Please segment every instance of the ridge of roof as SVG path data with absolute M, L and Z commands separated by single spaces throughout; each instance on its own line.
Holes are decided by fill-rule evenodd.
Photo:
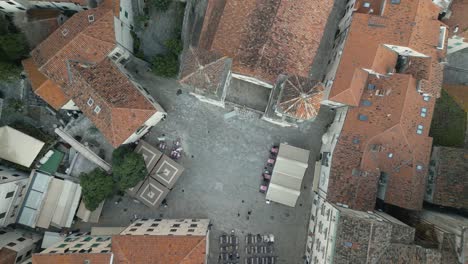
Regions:
M 100 23 L 98 22 L 105 18 L 107 13 L 112 12 L 112 10 L 108 10 L 104 8 L 95 8 L 97 9 L 92 9 L 80 12 L 76 14 L 69 19 L 49 36 L 49 37 L 42 42 L 32 51 L 33 57 L 35 62 L 38 63 L 34 55 L 34 52 L 40 53 L 40 50 L 42 50 L 43 46 L 49 47 L 51 45 L 47 45 L 50 37 L 61 29 L 66 27 L 68 25 L 72 24 L 72 22 L 77 22 L 89 13 L 92 13 L 92 11 L 99 11 L 103 10 L 102 15 L 98 19 L 93 22 L 93 24 Z M 82 34 L 95 39 L 115 45 L 115 43 L 108 42 L 102 39 L 98 39 L 88 34 L 84 34 L 85 30 L 94 25 L 90 24 L 89 26 L 84 28 L 78 32 L 71 38 L 68 39 L 65 44 L 51 55 L 44 63 L 40 63 L 39 70 L 41 70 L 43 66 L 47 65 L 54 57 L 68 46 L 75 39 Z
M 189 252 L 187 254 L 179 263 L 180 264 L 185 264 L 183 263 L 188 262 L 190 261 L 189 257 L 190 258 L 192 254 L 193 253 L 206 243 L 206 237 L 204 237 L 204 238 L 200 240 L 196 246 Z

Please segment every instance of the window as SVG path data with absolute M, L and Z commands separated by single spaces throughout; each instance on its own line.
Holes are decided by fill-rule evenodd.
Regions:
M 4 218 L 6 214 L 5 211 L 4 213 L 0 213 L 0 219 Z
M 194 232 L 196 230 L 194 229 L 188 229 L 188 232 Z
M 359 114 L 358 117 L 359 120 L 362 121 L 367 121 L 368 120 L 368 116 L 363 114 Z
M 32 252 L 32 250 L 29 250 L 26 254 L 26 256 L 30 256 Z
M 16 246 L 16 243 L 12 242 L 11 242 L 7 244 L 7 246 L 12 247 Z
M 147 126 L 145 125 L 141 126 L 141 127 L 137 129 L 136 134 L 140 134 L 141 132 L 146 130 Z
M 95 18 L 94 20 L 94 15 L 88 15 L 88 20 L 90 23 L 94 22 Z
M 94 111 L 97 115 L 101 110 L 100 106 L 96 106 L 94 110 Z
M 197 224 L 191 224 L 190 227 L 197 227 Z
M 10 1 L 6 2 L 11 5 L 15 5 L 16 4 Z
M 140 227 L 138 226 L 142 226 L 142 223 L 136 223 L 135 226 Z
M 73 246 L 78 248 L 84 245 L 80 243 L 76 244 L 75 246 Z
M 427 108 L 423 107 L 421 109 L 421 114 L 420 112 L 421 117 L 426 117 L 427 115 Z
M 430 96 L 423 96 L 423 100 L 427 102 L 429 102 L 430 98 Z
M 63 36 L 66 36 L 68 34 L 69 30 L 65 28 L 61 31 L 61 32 Z
M 22 260 L 23 256 L 22 255 L 16 258 L 16 263 L 18 263 Z
M 151 223 L 151 227 L 156 227 L 160 224 L 153 223 L 152 225 Z
M 391 0 L 391 3 L 394 4 L 400 4 L 400 1 L 402 0 Z
M 393 158 L 393 153 L 388 153 L 388 158 Z
M 25 8 L 21 7 L 17 7 L 17 9 L 21 10 L 25 10 Z
M 126 11 L 124 12 L 125 18 L 128 18 L 128 12 Z
M 423 169 L 423 166 L 421 165 L 417 165 L 416 168 L 419 172 L 420 171 Z
M 21 237 L 17 239 L 19 242 L 22 242 L 26 240 L 25 238 Z
M 60 245 L 56 247 L 58 248 L 63 248 L 67 246 L 67 244 L 60 244 Z
M 423 127 L 424 129 L 423 125 L 418 125 L 417 128 L 417 132 L 416 130 L 417 134 L 421 135 L 423 132 Z
M 176 229 L 170 229 L 170 232 L 176 232 L 178 230 Z
M 14 191 L 10 192 L 7 193 L 5 198 L 8 198 L 13 197 L 14 193 Z
M 1 230 L 0 231 L 0 235 L 2 235 L 6 233 L 5 231 Z
M 99 243 L 95 243 L 91 245 L 92 248 L 97 247 L 101 244 Z
M 57 253 L 57 251 L 53 250 L 48 253 Z
M 384 96 L 385 94 L 385 90 L 383 89 L 378 89 L 377 91 L 376 89 L 375 95 L 380 96 Z
M 180 227 L 180 224 L 173 224 L 172 227 Z
M 86 237 L 86 238 L 82 240 L 85 242 L 87 242 L 92 240 L 94 238 L 90 237 Z
M 149 232 L 153 232 L 155 230 L 151 228 L 150 228 L 145 231 Z
M 362 102 L 361 102 L 363 106 L 371 106 L 372 104 L 372 102 L 368 100 L 362 100 Z
M 133 232 L 137 230 L 137 228 L 133 228 L 128 231 Z

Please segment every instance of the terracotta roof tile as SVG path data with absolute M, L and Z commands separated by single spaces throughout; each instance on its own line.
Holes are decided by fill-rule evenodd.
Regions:
M 111 253 L 77 253 L 75 254 L 33 254 L 32 259 L 32 264 L 83 264 L 87 259 L 90 264 L 109 264 L 111 259 Z
M 116 147 L 120 145 L 127 139 L 157 111 L 151 103 L 119 69 L 113 63 L 110 59 L 105 59 L 101 63 L 91 66 L 84 66 L 79 63 L 74 63 L 70 62 L 71 84 L 63 88 L 65 92 L 104 135 L 111 144 Z M 92 106 L 89 106 L 88 101 L 91 98 L 93 102 Z M 100 109 L 99 113 L 95 113 L 98 105 Z
M 205 236 L 133 236 L 112 236 L 112 251 L 114 254 L 114 263 L 117 264 L 199 264 L 204 264 L 206 260 L 206 245 L 207 241 Z
M 430 202 L 438 205 L 447 206 L 455 208 L 463 208 L 468 209 L 468 149 L 443 147 L 435 147 L 433 152 L 438 154 L 434 161 L 435 165 L 434 185 L 432 201 Z
M 373 210 L 377 195 L 380 173 L 384 172 L 388 175 L 388 179 L 384 196 L 385 202 L 409 209 L 420 209 L 425 188 L 426 173 L 428 168 L 430 150 L 432 145 L 432 138 L 427 136 L 429 131 L 431 118 L 435 100 L 424 101 L 422 96 L 416 91 L 417 81 L 411 75 L 403 74 L 395 74 L 389 77 L 381 77 L 369 76 L 367 88 L 363 91 L 361 106 L 349 109 L 344 125 L 333 155 L 327 199 L 349 205 L 352 209 L 365 210 Z M 426 118 L 420 115 L 422 107 L 426 107 L 427 113 Z M 419 125 L 423 126 L 422 134 L 416 134 Z M 422 166 L 419 171 L 418 165 Z
M 450 26 L 451 30 L 451 35 L 458 35 L 464 37 L 464 38 L 468 38 L 468 21 L 466 18 L 466 14 L 468 14 L 468 0 L 453 0 L 451 7 L 451 12 L 452 12 L 449 18 L 448 19 L 444 19 L 443 22 Z M 457 25 L 459 29 L 458 33 L 453 33 L 453 28 L 454 30 Z
M 349 100 L 343 101 L 346 97 L 339 95 L 349 89 L 355 89 L 352 81 L 355 68 L 369 69 L 381 74 L 386 74 L 396 67 L 396 55 L 387 50 L 384 45 L 394 45 L 410 48 L 429 57 L 431 62 L 419 64 L 419 71 L 426 71 L 426 74 L 420 74 L 414 71 L 409 73 L 416 74 L 416 78 L 424 78 L 432 84 L 426 87 L 421 91 L 437 97 L 440 96 L 440 87 L 442 80 L 443 64 L 440 63 L 441 58 L 445 57 L 445 50 L 440 50 L 436 48 L 439 36 L 439 27 L 443 25 L 437 18 L 440 9 L 429 0 L 419 0 L 411 1 L 405 0 L 398 4 L 391 4 L 388 0 L 385 4 L 383 16 L 376 14 L 358 13 L 354 13 L 337 72 L 329 96 L 331 100 L 355 106 L 357 102 L 350 104 Z M 415 62 L 418 60 L 413 58 Z
M 208 5 L 198 47 L 211 51 L 218 52 L 233 59 L 233 72 L 256 78 L 274 84 L 279 74 L 296 74 L 302 76 L 307 76 L 320 43 L 327 20 L 333 6 L 333 2 L 324 0 L 319 1 L 299 0 L 293 1 L 281 0 L 263 1 L 249 0 L 240 2 L 233 0 L 210 0 Z
M 39 71 L 32 58 L 28 58 L 30 59 L 23 60 L 22 63 L 25 71 L 31 83 L 32 88 L 35 93 L 55 109 L 58 110 L 66 104 L 70 99 L 64 94 L 62 90 L 59 86 L 49 79 Z
M 324 87 L 322 83 L 306 78 L 295 75 L 287 77 L 284 81 L 279 84 L 282 88 L 279 100 L 277 106 L 278 111 L 291 117 L 303 120 L 307 120 L 317 117 L 320 108 L 320 104 L 323 96 Z
M 226 57 L 219 55 L 214 52 L 210 52 L 205 50 L 192 47 L 185 49 L 182 55 L 182 62 L 180 72 L 180 81 L 182 84 L 186 84 L 192 87 L 198 93 L 209 95 L 214 95 L 220 97 L 229 71 L 231 67 L 232 60 Z

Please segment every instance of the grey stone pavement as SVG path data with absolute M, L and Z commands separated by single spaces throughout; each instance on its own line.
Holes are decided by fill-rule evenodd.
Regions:
M 186 169 L 176 185 L 167 198 L 168 207 L 153 210 L 132 200 L 127 196 L 114 198 L 106 202 L 98 226 L 127 226 L 134 216 L 152 218 L 210 218 L 213 224 L 210 239 L 210 263 L 217 263 L 219 247 L 217 243 L 219 234 L 235 230 L 243 244 L 245 233 L 271 233 L 275 235 L 279 263 L 301 263 L 304 254 L 308 220 L 311 206 L 311 187 L 315 160 L 321 145 L 321 136 L 325 131 L 325 127 L 333 118 L 334 113 L 324 107 L 318 119 L 312 123 L 307 123 L 298 128 L 282 128 L 259 119 L 258 115 L 247 112 L 225 120 L 224 115 L 233 110 L 222 108 L 201 102 L 185 92 L 177 96 L 177 92 L 180 88 L 175 81 L 160 79 L 141 69 L 135 77 L 154 97 L 168 113 L 167 119 L 156 126 L 145 139 L 155 145 L 158 137 L 164 134 L 169 142 L 177 138 L 181 139 L 184 152 L 180 162 Z M 303 182 L 303 189 L 295 209 L 278 204 L 265 204 L 265 195 L 258 192 L 261 174 L 271 145 L 286 142 L 292 145 L 311 150 L 310 165 Z M 85 230 L 91 227 L 83 222 L 75 225 Z M 119 199 L 119 204 L 114 203 Z

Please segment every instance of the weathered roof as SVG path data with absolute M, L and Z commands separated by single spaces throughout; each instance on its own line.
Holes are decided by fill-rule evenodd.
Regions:
M 115 46 L 114 21 L 112 10 L 101 8 L 97 8 L 77 13 L 69 19 L 57 30 L 31 52 L 33 58 L 40 71 L 58 84 L 62 85 L 67 83 L 67 69 L 66 64 L 67 60 L 73 60 L 91 62 L 97 63 L 106 57 Z M 94 19 L 92 20 L 88 19 L 91 15 Z
M 451 6 L 451 14 L 449 18 L 448 19 L 444 19 L 443 22 L 449 26 L 450 26 L 451 30 L 451 35 L 457 35 L 466 38 L 468 38 L 468 21 L 466 18 L 466 14 L 468 14 L 468 0 L 453 0 Z M 453 29 L 454 30 L 457 25 L 459 28 L 457 33 L 453 33 Z
M 58 110 L 66 104 L 70 99 L 65 95 L 60 87 L 52 81 L 39 71 L 32 58 L 29 58 L 22 61 L 23 66 L 26 73 L 31 83 L 32 88 L 35 93 L 55 109 Z
M 89 261 L 90 264 L 109 264 L 111 260 L 111 253 L 80 253 L 78 254 L 33 254 L 32 259 L 32 264 L 50 264 L 54 263 L 67 264 L 82 264 L 86 262 L 84 261 Z
M 384 193 L 384 201 L 407 209 L 421 209 L 425 187 L 425 182 L 432 142 L 432 138 L 428 137 L 432 113 L 435 101 L 433 97 L 428 103 L 416 90 L 416 81 L 411 75 L 401 74 L 395 74 L 390 77 L 381 77 L 369 76 L 368 83 L 372 89 L 364 89 L 360 107 L 349 109 L 341 133 L 334 151 L 327 199 L 349 205 L 352 209 L 365 210 L 373 210 L 377 195 L 379 176 L 382 171 L 389 176 Z M 426 108 L 426 118 L 420 115 L 422 107 Z M 423 127 L 422 134 L 416 134 L 419 124 Z M 382 91 L 384 95 L 379 97 L 375 94 Z
M 43 147 L 45 143 L 28 135 L 8 126 L 0 127 L 0 159 L 4 159 L 17 164 L 21 165 L 25 167 L 30 167 L 33 162 Z
M 287 73 L 307 76 L 319 46 L 327 20 L 333 6 L 333 2 L 325 0 L 316 1 L 302 0 L 290 1 L 282 0 L 264 1 L 249 0 L 240 2 L 233 0 L 210 0 L 205 14 L 205 18 L 200 37 L 198 47 L 211 51 L 215 51 L 233 59 L 232 72 L 256 78 L 271 84 L 275 83 L 279 74 Z
M 361 82 L 354 82 L 356 69 L 365 69 L 372 70 L 381 74 L 386 74 L 394 69 L 396 65 L 396 54 L 383 45 L 395 45 L 410 48 L 431 58 L 429 63 L 423 64 L 424 68 L 418 69 L 425 71 L 424 79 L 429 84 L 421 87 L 422 91 L 437 97 L 440 95 L 440 87 L 442 83 L 443 71 L 443 65 L 438 61 L 445 56 L 445 50 L 436 49 L 439 39 L 439 27 L 443 25 L 437 18 L 440 9 L 429 0 L 416 0 L 414 1 L 402 1 L 398 4 L 391 4 L 388 0 L 385 4 L 383 17 L 378 14 L 354 13 L 337 72 L 329 96 L 330 100 L 354 106 L 358 106 L 362 89 Z M 349 96 L 354 93 L 354 97 Z
M 153 105 L 117 67 L 108 57 L 98 64 L 90 66 L 75 62 L 71 62 L 67 65 L 70 75 L 70 85 L 63 87 L 65 92 L 74 102 L 87 117 L 91 120 L 111 144 L 116 147 L 123 143 L 157 111 Z M 89 99 L 93 99 L 93 103 L 89 105 Z
M 468 208 L 468 149 L 444 147 L 434 147 L 434 153 L 437 153 L 434 160 L 435 168 L 435 173 L 433 174 L 434 180 L 434 186 L 432 200 L 430 202 L 435 204 L 457 208 Z
M 323 95 L 324 87 L 322 83 L 307 78 L 294 75 L 295 76 L 290 76 L 279 84 L 277 84 L 282 86 L 282 90 L 277 105 L 277 110 L 284 114 L 300 120 L 308 120 L 316 117 L 319 111 Z
M 0 248 L 0 263 L 5 264 L 13 264 L 16 262 L 16 258 L 17 252 L 13 250 L 9 249 L 5 247 L 1 247 L 3 248 Z
M 207 241 L 205 236 L 151 236 L 129 235 L 124 236 L 121 235 L 112 237 L 112 251 L 114 254 L 114 264 L 148 263 L 181 264 L 203 264 L 206 260 L 206 245 Z
M 191 86 L 195 92 L 220 98 L 222 95 L 222 90 L 231 66 L 232 60 L 227 57 L 220 55 L 215 52 L 211 52 L 198 48 L 190 47 L 185 49 L 181 57 L 183 62 L 181 65 L 180 74 L 180 82 Z

